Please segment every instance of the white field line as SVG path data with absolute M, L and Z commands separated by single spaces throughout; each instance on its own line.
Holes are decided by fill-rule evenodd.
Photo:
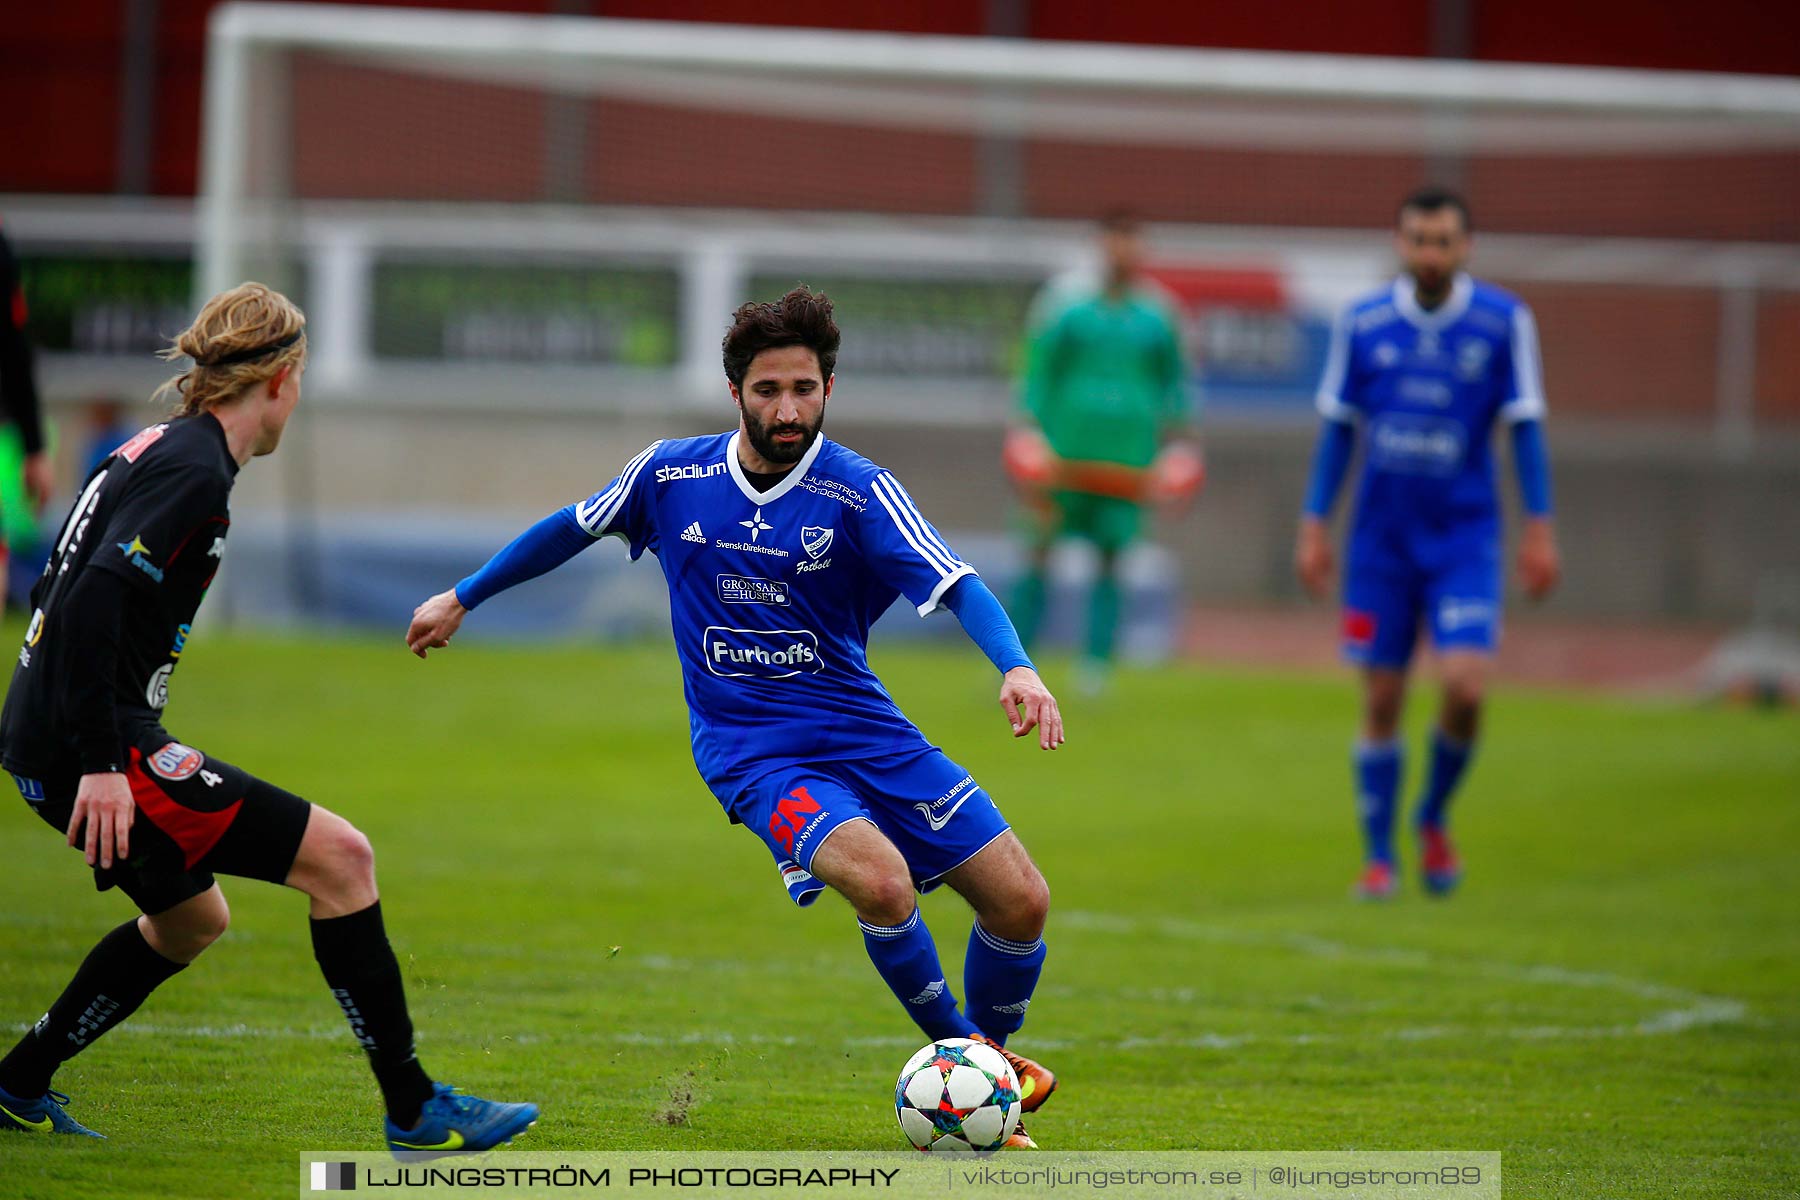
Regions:
M 1081 1048 L 1128 1050 L 1233 1050 L 1250 1044 L 1301 1046 L 1377 1040 L 1403 1043 L 1498 1038 L 1523 1041 L 1588 1040 L 1671 1035 L 1702 1027 L 1745 1021 L 1748 1009 L 1744 1001 L 1699 993 L 1601 971 L 1580 971 L 1552 965 L 1444 958 L 1422 950 L 1398 947 L 1361 947 L 1301 933 L 1262 933 L 1168 918 L 1145 921 L 1120 915 L 1076 911 L 1059 913 L 1054 920 L 1058 930 L 1126 935 L 1153 934 L 1174 939 L 1271 948 L 1323 959 L 1464 974 L 1543 986 L 1551 991 L 1585 990 L 1608 991 L 1669 1006 L 1638 1019 L 1593 1025 L 1484 1025 L 1478 1028 L 1455 1025 L 1402 1026 L 1385 1030 L 1360 1030 L 1348 1036 L 1325 1031 L 1278 1035 L 1205 1033 L 1184 1037 L 1150 1036 L 1081 1040 Z M 603 1032 L 520 1032 L 481 1039 L 519 1044 L 608 1045 L 659 1048 L 690 1046 L 784 1047 L 818 1043 L 818 1037 L 707 1030 L 668 1032 L 614 1030 Z M 120 1027 L 131 1034 L 172 1038 L 272 1040 L 349 1041 L 345 1027 L 334 1023 L 299 1028 L 201 1024 L 192 1025 L 133 1022 Z M 767 965 L 735 960 L 690 960 L 648 955 L 633 965 L 650 970 L 718 969 L 749 973 L 766 969 Z M 915 1046 L 917 1035 L 847 1037 L 842 1045 L 871 1048 Z M 1069 1040 L 1032 1038 L 1033 1049 L 1051 1051 L 1074 1047 Z M 1186 989 L 1177 989 L 1165 995 L 1180 1002 L 1193 996 Z M 22 1034 L 30 1023 L 15 1023 L 10 1028 Z
M 1674 1005 L 1638 1020 L 1591 1026 L 1483 1026 L 1478 1029 L 1441 1025 L 1358 1032 L 1354 1040 L 1377 1039 L 1408 1042 L 1495 1037 L 1519 1040 L 1575 1040 L 1666 1035 L 1711 1025 L 1745 1021 L 1749 1007 L 1741 1000 L 1704 994 L 1601 971 L 1580 971 L 1553 965 L 1445 958 L 1417 949 L 1398 947 L 1362 947 L 1302 933 L 1263 933 L 1169 918 L 1146 921 L 1116 914 L 1065 910 L 1054 917 L 1059 928 L 1127 935 L 1150 933 L 1174 939 L 1282 949 L 1312 957 L 1442 972 L 1454 972 L 1544 986 L 1552 991 L 1577 989 L 1611 991 L 1641 999 Z M 1118 1048 L 1187 1048 L 1228 1049 L 1251 1043 L 1309 1045 L 1341 1040 L 1338 1034 L 1306 1034 L 1278 1036 L 1206 1034 L 1191 1038 L 1124 1038 Z

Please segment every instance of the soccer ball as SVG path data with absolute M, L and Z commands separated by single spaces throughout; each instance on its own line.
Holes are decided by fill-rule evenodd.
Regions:
M 1020 1115 L 1019 1084 L 1006 1058 L 991 1047 L 964 1038 L 948 1038 L 927 1045 L 910 1057 L 898 1078 L 895 1099 L 898 1120 L 909 1141 L 919 1150 L 929 1152 L 985 1152 L 999 1149 L 1015 1131 Z

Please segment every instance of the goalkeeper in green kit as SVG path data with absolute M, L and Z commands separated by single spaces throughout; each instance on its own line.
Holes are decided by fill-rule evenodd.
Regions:
M 1164 295 L 1141 278 L 1144 244 L 1135 218 L 1121 213 L 1107 216 L 1100 227 L 1105 273 L 1100 288 L 1063 291 L 1040 298 L 1029 337 L 1022 388 L 1023 426 L 1007 435 L 1005 469 L 1025 498 L 1029 516 L 1026 566 L 1011 614 L 1027 647 L 1035 638 L 1046 607 L 1048 564 L 1054 542 L 1064 535 L 1090 541 L 1098 556 L 1098 575 L 1089 600 L 1080 681 L 1089 693 L 1102 691 L 1114 656 L 1122 602 L 1118 570 L 1121 553 L 1139 537 L 1148 503 L 1186 501 L 1198 491 L 1204 475 L 1196 442 L 1177 439 L 1187 425 L 1187 373 L 1176 319 Z

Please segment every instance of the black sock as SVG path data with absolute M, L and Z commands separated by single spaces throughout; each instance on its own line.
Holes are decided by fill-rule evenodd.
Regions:
M 152 991 L 187 965 L 164 958 L 149 945 L 133 919 L 106 934 L 88 955 L 66 989 L 45 1014 L 0 1062 L 0 1088 L 20 1098 L 35 1098 L 45 1093 L 57 1068 L 138 1009 Z
M 413 1029 L 406 1006 L 401 972 L 385 933 L 379 900 L 366 909 L 343 916 L 310 921 L 315 956 L 327 982 L 350 1022 L 353 1033 L 368 1055 L 391 1120 L 402 1130 L 417 1126 L 422 1104 L 433 1095 L 433 1084 L 415 1057 Z

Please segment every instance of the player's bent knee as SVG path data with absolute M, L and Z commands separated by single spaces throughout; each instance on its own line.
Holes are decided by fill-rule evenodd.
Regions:
M 349 822 L 326 810 L 315 807 L 289 883 L 313 894 L 372 888 L 374 879 L 374 851 L 369 839 Z
M 1017 885 L 1001 897 L 996 911 L 978 914 L 982 924 L 989 932 L 1015 941 L 1030 942 L 1041 936 L 1047 921 L 1050 905 L 1050 892 L 1047 882 L 1034 866 L 1028 866 L 1027 871 L 1020 876 Z
M 1471 712 L 1479 709 L 1484 699 L 1484 688 L 1481 681 L 1474 679 L 1457 679 L 1449 682 L 1445 689 L 1445 700 L 1449 706 Z
M 897 925 L 909 919 L 917 905 L 917 900 L 911 880 L 904 875 L 882 877 L 875 893 L 876 904 L 881 916 L 881 923 L 888 925 Z
M 874 872 L 839 889 L 850 901 L 861 919 L 871 924 L 890 927 L 904 923 L 910 918 L 917 904 L 911 881 L 906 875 L 887 872 Z
M 229 907 L 222 894 L 215 891 L 195 898 L 166 912 L 141 918 L 140 930 L 153 949 L 164 957 L 177 962 L 191 962 L 226 932 L 230 921 Z

